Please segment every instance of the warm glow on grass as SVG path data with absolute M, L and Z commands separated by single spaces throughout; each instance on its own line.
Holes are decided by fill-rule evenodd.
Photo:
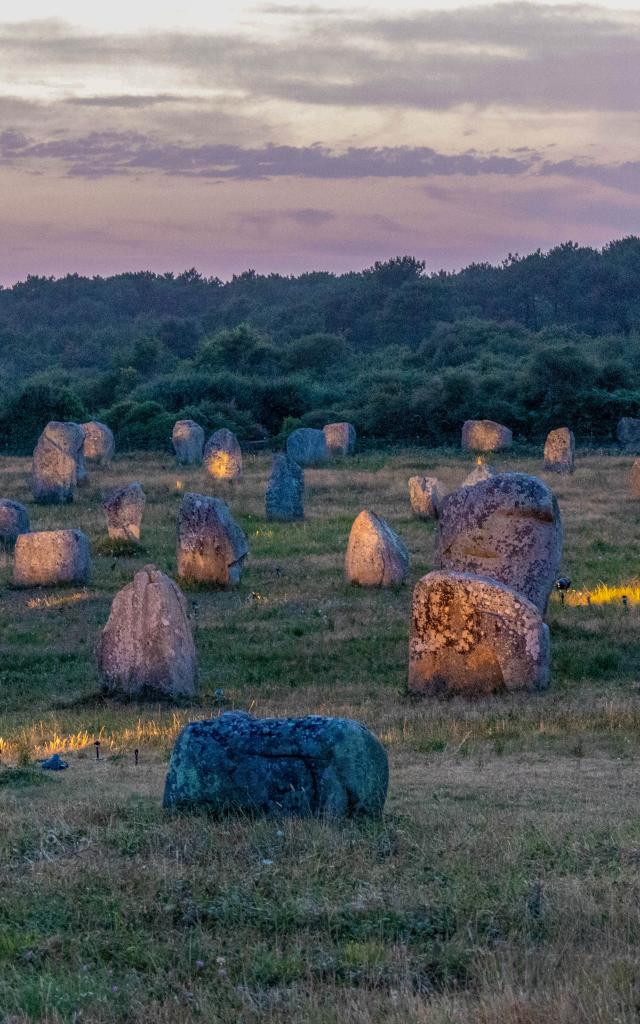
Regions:
M 610 586 L 600 582 L 593 590 L 575 591 L 566 592 L 565 601 L 566 605 L 575 606 L 601 605 L 614 603 L 622 605 L 625 596 L 629 605 L 640 605 L 640 582 L 636 581 L 626 585 Z
M 42 597 L 34 598 L 30 598 L 26 603 L 27 608 L 31 609 L 42 608 L 52 608 L 77 603 L 89 599 L 91 595 L 88 591 L 83 591 L 71 594 L 57 595 L 46 595 Z

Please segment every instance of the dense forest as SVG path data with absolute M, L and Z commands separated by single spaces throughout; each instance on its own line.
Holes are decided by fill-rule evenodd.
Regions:
M 242 440 L 281 439 L 292 427 L 349 419 L 361 437 L 439 445 L 457 441 L 464 418 L 489 417 L 508 424 L 519 440 L 539 440 L 551 426 L 569 425 L 582 443 L 611 441 L 620 415 L 640 415 L 640 237 L 626 237 L 599 250 L 568 243 L 523 257 L 511 254 L 501 265 L 473 264 L 458 272 L 427 273 L 423 262 L 404 256 L 341 276 L 322 271 L 293 277 L 246 272 L 225 283 L 190 270 L 180 274 L 127 273 L 107 278 L 70 275 L 60 279 L 33 277 L 0 291 L 0 446 L 5 453 L 29 453 L 47 419 L 101 419 L 114 429 L 120 450 L 168 447 L 174 419 L 192 417 L 209 430 L 228 425 Z

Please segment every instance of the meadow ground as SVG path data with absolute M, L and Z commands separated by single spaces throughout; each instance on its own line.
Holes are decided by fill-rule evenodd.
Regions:
M 404 691 L 412 584 L 432 565 L 433 527 L 410 517 L 405 482 L 415 472 L 437 473 L 451 490 L 470 468 L 461 456 L 417 450 L 363 455 L 308 473 L 305 524 L 267 524 L 262 506 L 268 456 L 247 456 L 244 483 L 222 494 L 248 535 L 252 550 L 236 592 L 187 592 L 201 667 L 201 699 L 189 707 L 119 705 L 100 698 L 92 648 L 115 592 L 146 562 L 174 571 L 174 526 L 181 488 L 212 493 L 198 469 L 177 472 L 168 456 L 125 457 L 93 477 L 73 506 L 41 509 L 29 503 L 27 460 L 0 460 L 0 494 L 28 503 L 33 528 L 77 526 L 89 533 L 94 551 L 94 579 L 85 590 L 16 591 L 10 588 L 10 560 L 5 555 L 0 575 L 0 1022 L 85 1022 L 333 1022 L 571 1024 L 638 1021 L 640 1014 L 640 642 L 640 605 L 610 602 L 549 607 L 554 659 L 551 690 L 538 696 L 490 698 L 474 703 L 412 699 Z M 218 713 L 221 707 L 247 708 L 257 715 L 320 713 L 360 718 L 380 736 L 389 753 L 392 780 L 385 815 L 380 822 L 331 824 L 315 821 L 215 821 L 202 816 L 170 817 L 160 809 L 169 750 L 182 723 Z M 559 499 L 565 527 L 565 572 L 583 592 L 602 582 L 630 590 L 639 571 L 640 505 L 628 496 L 629 457 L 584 455 L 573 478 L 547 477 Z M 412 557 L 409 586 L 386 592 L 351 589 L 342 581 L 343 556 L 351 521 L 364 506 L 377 510 L 405 538 Z M 139 478 L 147 494 L 142 552 L 132 558 L 109 553 L 99 501 L 103 487 Z M 69 770 L 46 776 L 33 762 L 51 751 L 66 751 Z M 493 464 L 540 473 L 540 462 L 515 453 Z

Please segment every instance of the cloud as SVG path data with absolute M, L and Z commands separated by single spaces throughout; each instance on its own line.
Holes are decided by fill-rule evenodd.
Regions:
M 164 93 L 150 95 L 122 94 L 86 96 L 74 96 L 65 100 L 66 104 L 83 107 L 98 107 L 135 109 L 159 105 L 181 103 L 191 103 L 196 102 L 196 98 L 176 94 Z

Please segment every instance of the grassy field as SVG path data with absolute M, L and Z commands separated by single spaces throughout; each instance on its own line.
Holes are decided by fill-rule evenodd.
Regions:
M 0 571 L 0 1022 L 86 1022 L 336 1022 L 562 1024 L 637 1022 L 640 1015 L 640 677 L 640 604 L 621 605 L 621 593 L 639 598 L 640 504 L 627 496 L 628 457 L 584 455 L 573 478 L 548 478 L 559 499 L 565 527 L 565 572 L 583 596 L 601 583 L 619 588 L 610 601 L 549 606 L 554 668 L 549 693 L 469 702 L 409 699 L 405 689 L 411 585 L 432 566 L 433 526 L 410 518 L 405 482 L 414 472 L 434 472 L 453 490 L 470 468 L 461 457 L 415 450 L 362 456 L 308 473 L 305 524 L 266 524 L 263 503 L 268 457 L 247 457 L 244 483 L 219 491 L 248 535 L 251 551 L 239 590 L 187 593 L 201 666 L 201 700 L 189 707 L 119 705 L 100 698 L 92 648 L 115 593 L 148 561 L 173 572 L 175 517 L 182 489 L 212 492 L 199 470 L 177 471 L 168 457 L 120 458 L 109 471 L 95 472 L 74 506 L 42 509 L 29 504 L 28 460 L 0 460 L 0 495 L 27 502 L 33 528 L 77 526 L 89 533 L 94 551 L 94 579 L 85 590 L 12 591 L 8 556 Z M 167 817 L 160 804 L 169 750 L 182 723 L 218 713 L 220 706 L 250 709 L 256 715 L 322 713 L 360 718 L 380 736 L 390 755 L 391 781 L 385 817 L 373 823 L 211 821 L 205 817 Z M 351 521 L 364 506 L 378 511 L 404 537 L 412 556 L 409 586 L 386 592 L 351 589 L 342 580 L 342 561 Z M 139 479 L 147 495 L 142 551 L 134 558 L 109 553 L 99 501 L 103 487 Z M 46 776 L 33 762 L 51 751 L 66 752 L 68 771 Z M 513 454 L 494 465 L 539 473 L 540 462 Z

